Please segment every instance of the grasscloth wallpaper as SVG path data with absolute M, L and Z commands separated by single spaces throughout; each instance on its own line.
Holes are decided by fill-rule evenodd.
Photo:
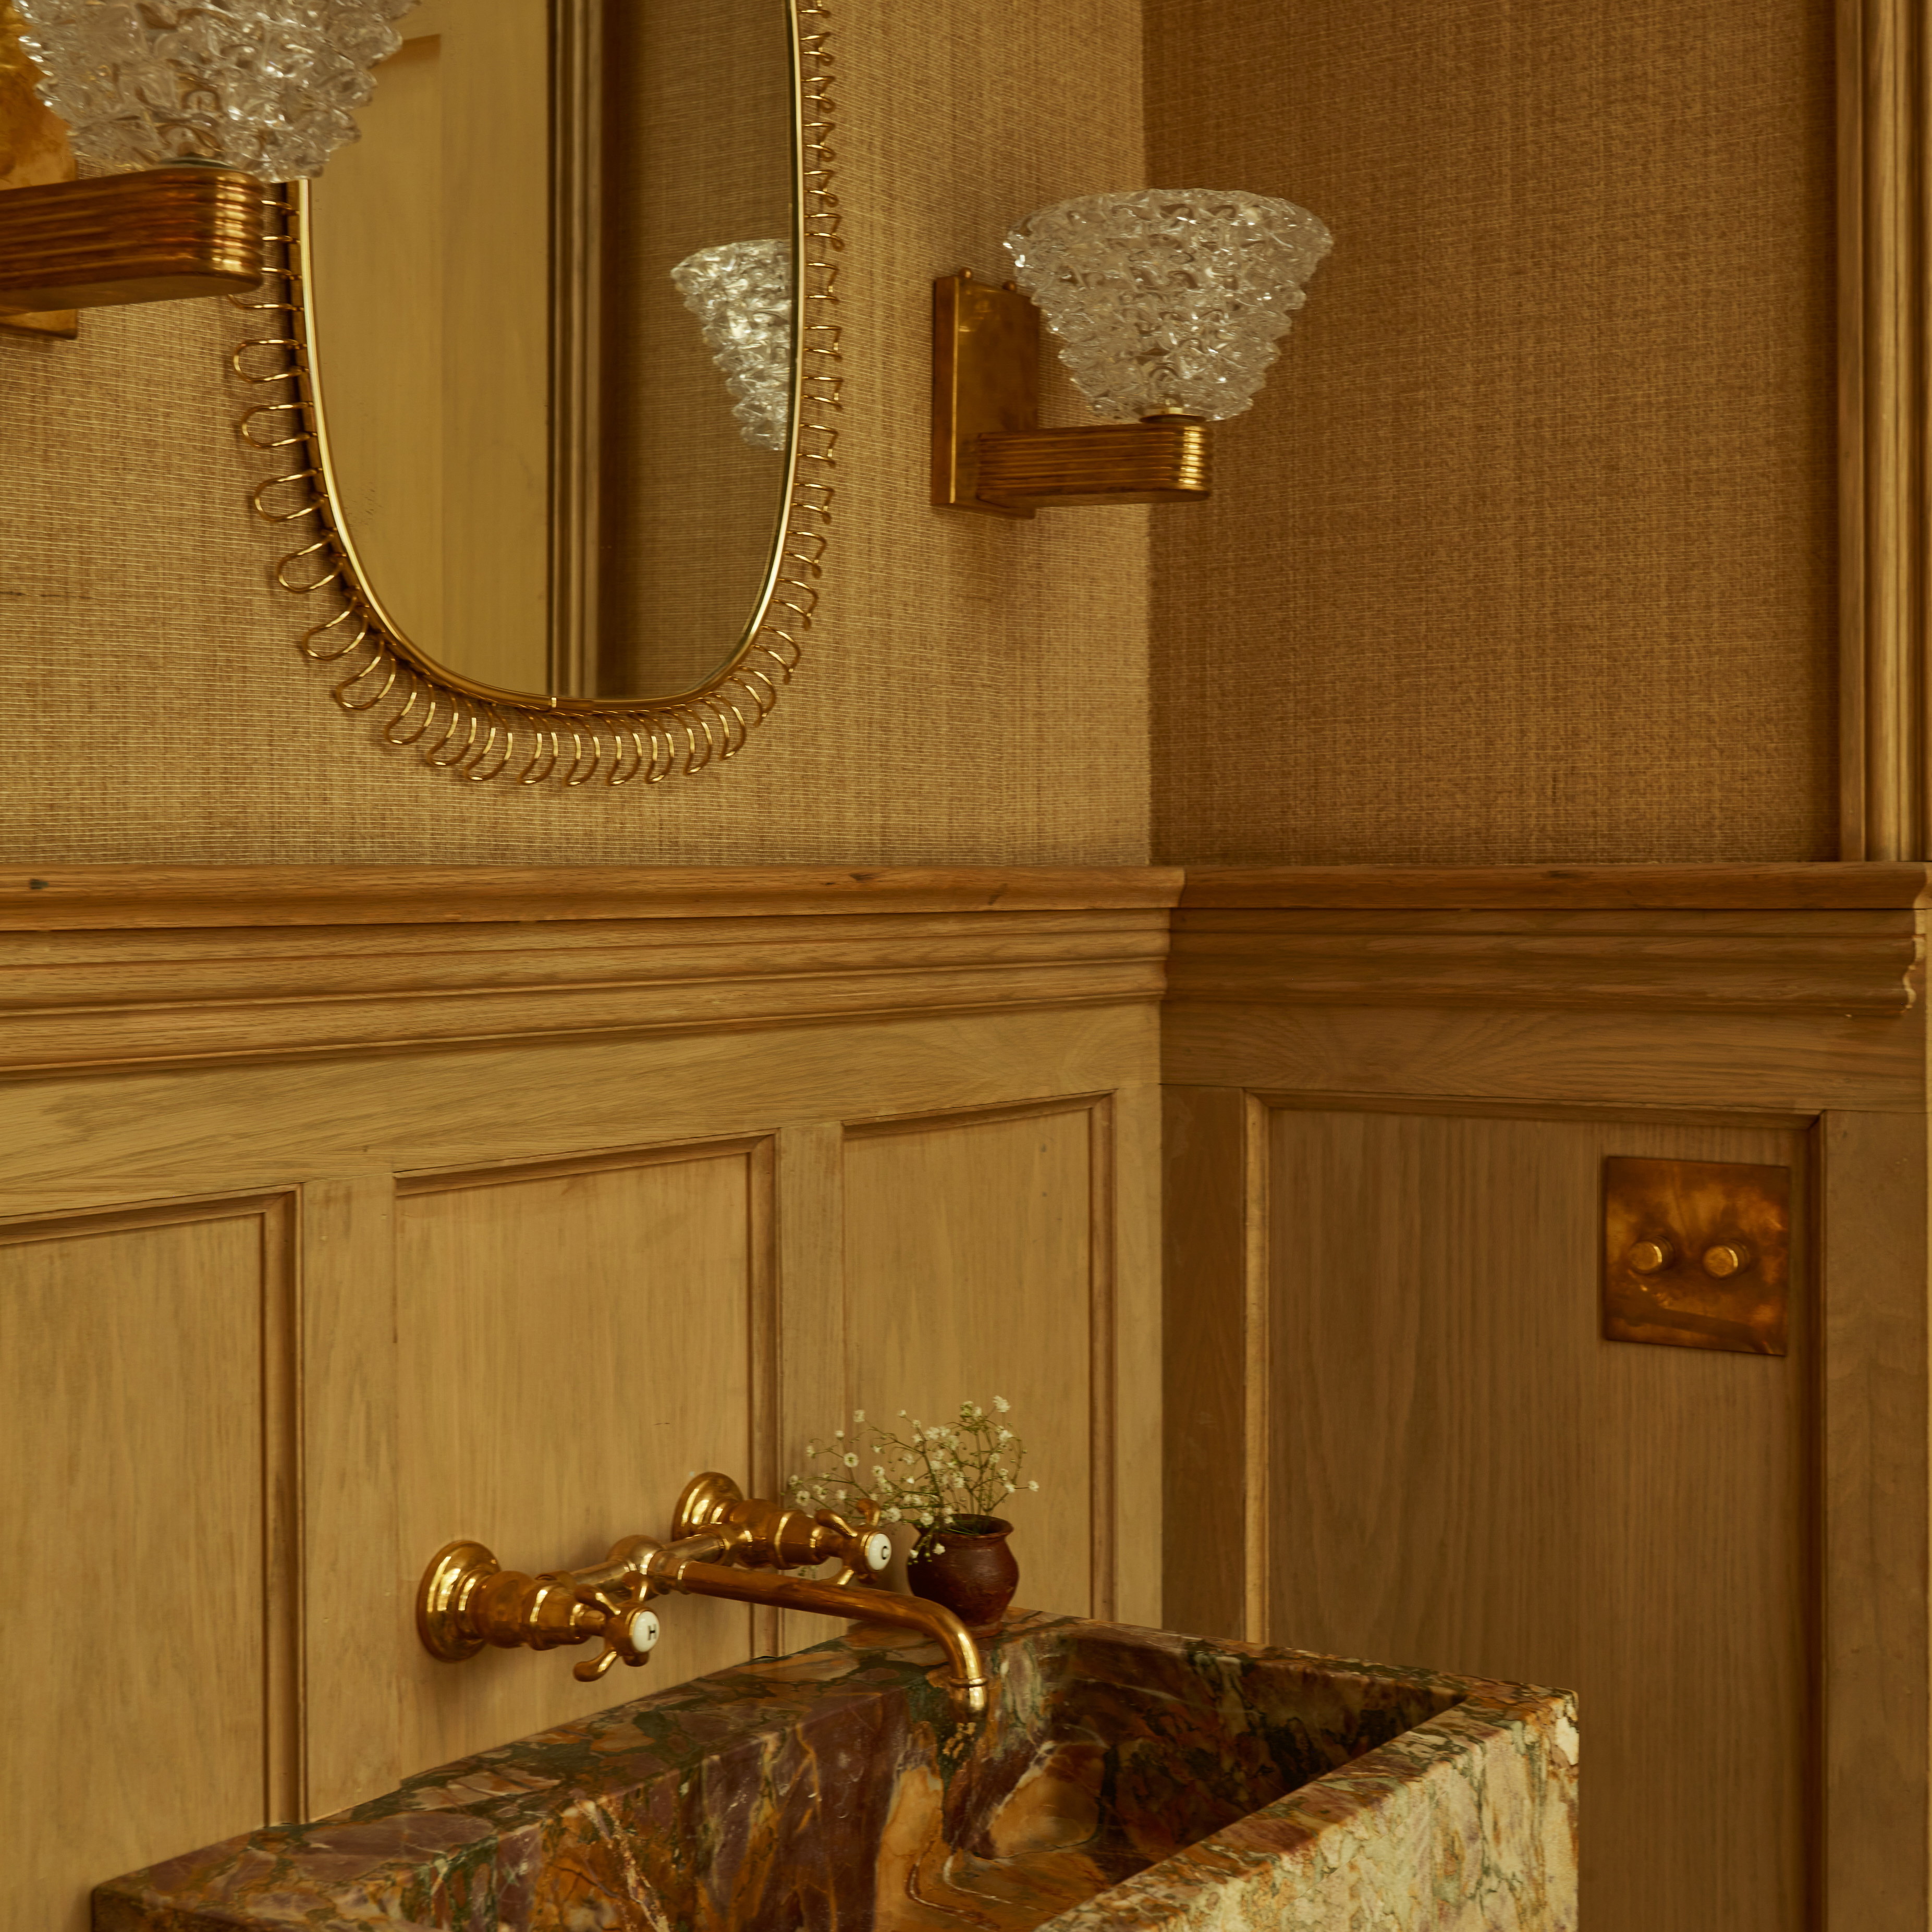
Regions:
M 1012 523 L 936 512 L 925 503 L 930 278 L 968 263 L 990 273 L 1010 222 L 1041 201 L 1138 184 L 1143 176 L 1138 0 L 948 0 L 944 8 L 836 0 L 847 396 L 835 548 L 806 670 L 770 723 L 741 758 L 720 771 L 645 791 L 470 785 L 380 746 L 328 704 L 321 677 L 293 650 L 301 607 L 266 583 L 275 544 L 252 524 L 230 426 L 238 404 L 222 364 L 232 318 L 212 301 L 92 314 L 74 344 L 0 333 L 0 855 L 9 862 L 1138 862 L 1147 851 L 1146 514 L 1134 509 Z
M 836 544 L 806 671 L 770 726 L 730 766 L 647 793 L 471 786 L 381 746 L 336 712 L 292 646 L 300 608 L 266 584 L 274 545 L 250 520 L 222 357 L 232 319 L 213 302 L 94 314 L 78 344 L 0 335 L 0 858 L 35 861 L 1135 862 L 1154 853 L 1186 862 L 1811 860 L 1833 856 L 1831 43 L 1828 0 L 837 0 L 847 394 Z M 1217 498 L 1204 508 L 1069 512 L 1021 524 L 934 512 L 925 505 L 928 280 L 963 264 L 996 272 L 1006 226 L 1044 200 L 1153 182 L 1285 193 L 1328 218 L 1340 239 L 1260 404 L 1219 433 Z
M 1158 518 L 1154 536 L 1156 852 L 1172 862 L 1804 861 L 1834 856 L 1832 8 L 1822 0 L 1147 0 L 1149 167 L 1162 184 L 1243 186 L 1301 201 L 1330 221 L 1338 241 L 1258 406 L 1220 432 L 1216 500 Z

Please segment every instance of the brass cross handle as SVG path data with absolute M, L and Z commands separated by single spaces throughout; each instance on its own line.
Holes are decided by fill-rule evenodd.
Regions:
M 857 1526 L 829 1509 L 811 1514 L 765 1499 L 746 1497 L 736 1482 L 718 1472 L 708 1472 L 693 1478 L 679 1498 L 671 1528 L 674 1546 L 706 1534 L 721 1539 L 729 1558 L 754 1568 L 788 1569 L 810 1567 L 836 1558 L 843 1568 L 833 1582 L 839 1588 L 884 1570 L 891 1557 L 890 1539 L 878 1526 L 879 1506 L 868 1498 L 859 1502 Z
M 646 1664 L 661 1633 L 657 1613 L 642 1603 L 620 1606 L 611 1610 L 604 1634 L 605 1648 L 596 1658 L 581 1660 L 573 1666 L 573 1677 L 586 1684 L 600 1679 L 618 1660 L 634 1668 Z
M 503 1570 L 492 1552 L 479 1543 L 463 1540 L 446 1545 L 431 1561 L 418 1591 L 416 1609 L 418 1635 L 431 1654 L 447 1662 L 466 1660 L 487 1646 L 545 1649 L 603 1639 L 604 1650 L 596 1659 L 578 1664 L 573 1672 L 581 1682 L 594 1682 L 620 1660 L 634 1667 L 644 1664 L 658 1636 L 658 1618 L 646 1604 L 650 1590 L 644 1568 L 659 1546 L 650 1538 L 628 1538 L 614 1546 L 604 1564 L 583 1571 L 527 1574 Z

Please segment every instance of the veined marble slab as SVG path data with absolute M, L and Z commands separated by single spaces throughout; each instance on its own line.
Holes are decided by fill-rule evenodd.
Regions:
M 1574 1701 L 1567 1694 L 1096 1622 L 1016 1614 L 987 1649 L 998 1683 L 983 1724 L 955 1718 L 936 1646 L 865 1629 L 786 1658 L 760 1660 L 420 1774 L 388 1796 L 312 1824 L 266 1830 L 151 1866 L 96 1890 L 96 1932 L 234 1932 L 247 1927 L 510 1932 L 1122 1932 L 1166 1927 L 1194 1932 L 1574 1932 L 1577 1739 Z

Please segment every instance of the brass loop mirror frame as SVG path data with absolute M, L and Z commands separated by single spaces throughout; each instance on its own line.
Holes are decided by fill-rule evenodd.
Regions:
M 814 605 L 830 512 L 840 386 L 838 331 L 834 321 L 839 215 L 832 184 L 833 114 L 826 8 L 814 0 L 788 0 L 794 81 L 794 250 L 796 269 L 792 431 L 787 448 L 784 515 L 758 603 L 736 652 L 706 682 L 665 698 L 616 700 L 508 693 L 462 678 L 418 650 L 389 616 L 368 578 L 338 507 L 307 289 L 310 277 L 306 187 L 272 190 L 265 206 L 271 264 L 268 298 L 231 296 L 236 305 L 274 320 L 234 350 L 230 366 L 242 382 L 272 394 L 246 410 L 236 428 L 249 449 L 274 453 L 293 465 L 255 486 L 250 500 L 257 515 L 278 526 L 306 526 L 308 539 L 274 566 L 274 582 L 297 596 L 331 596 L 341 608 L 302 635 L 298 646 L 310 660 L 328 667 L 332 698 L 344 711 L 370 718 L 389 745 L 416 749 L 424 764 L 480 783 L 502 776 L 523 784 L 655 784 L 724 762 L 740 751 L 796 672 Z

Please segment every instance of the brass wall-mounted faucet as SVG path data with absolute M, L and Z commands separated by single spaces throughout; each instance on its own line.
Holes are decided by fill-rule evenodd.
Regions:
M 574 1666 L 573 1675 L 586 1683 L 599 1679 L 616 1662 L 644 1665 L 659 1634 L 652 1598 L 674 1592 L 723 1598 L 916 1629 L 942 1644 L 952 1666 L 946 1684 L 963 1711 L 976 1715 L 987 1707 L 987 1678 L 975 1640 L 953 1612 L 936 1603 L 869 1587 L 869 1580 L 890 1561 L 890 1540 L 878 1526 L 875 1506 L 862 1504 L 858 1526 L 829 1510 L 812 1514 L 745 1495 L 730 1478 L 707 1472 L 688 1484 L 677 1503 L 668 1544 L 636 1535 L 614 1544 L 604 1564 L 578 1570 L 529 1574 L 503 1570 L 487 1546 L 466 1540 L 446 1545 L 427 1568 L 417 1593 L 417 1626 L 424 1646 L 440 1660 L 460 1662 L 488 1646 L 545 1649 L 602 1640 L 602 1652 Z M 784 1573 L 836 1558 L 843 1565 L 836 1577 L 820 1580 Z

